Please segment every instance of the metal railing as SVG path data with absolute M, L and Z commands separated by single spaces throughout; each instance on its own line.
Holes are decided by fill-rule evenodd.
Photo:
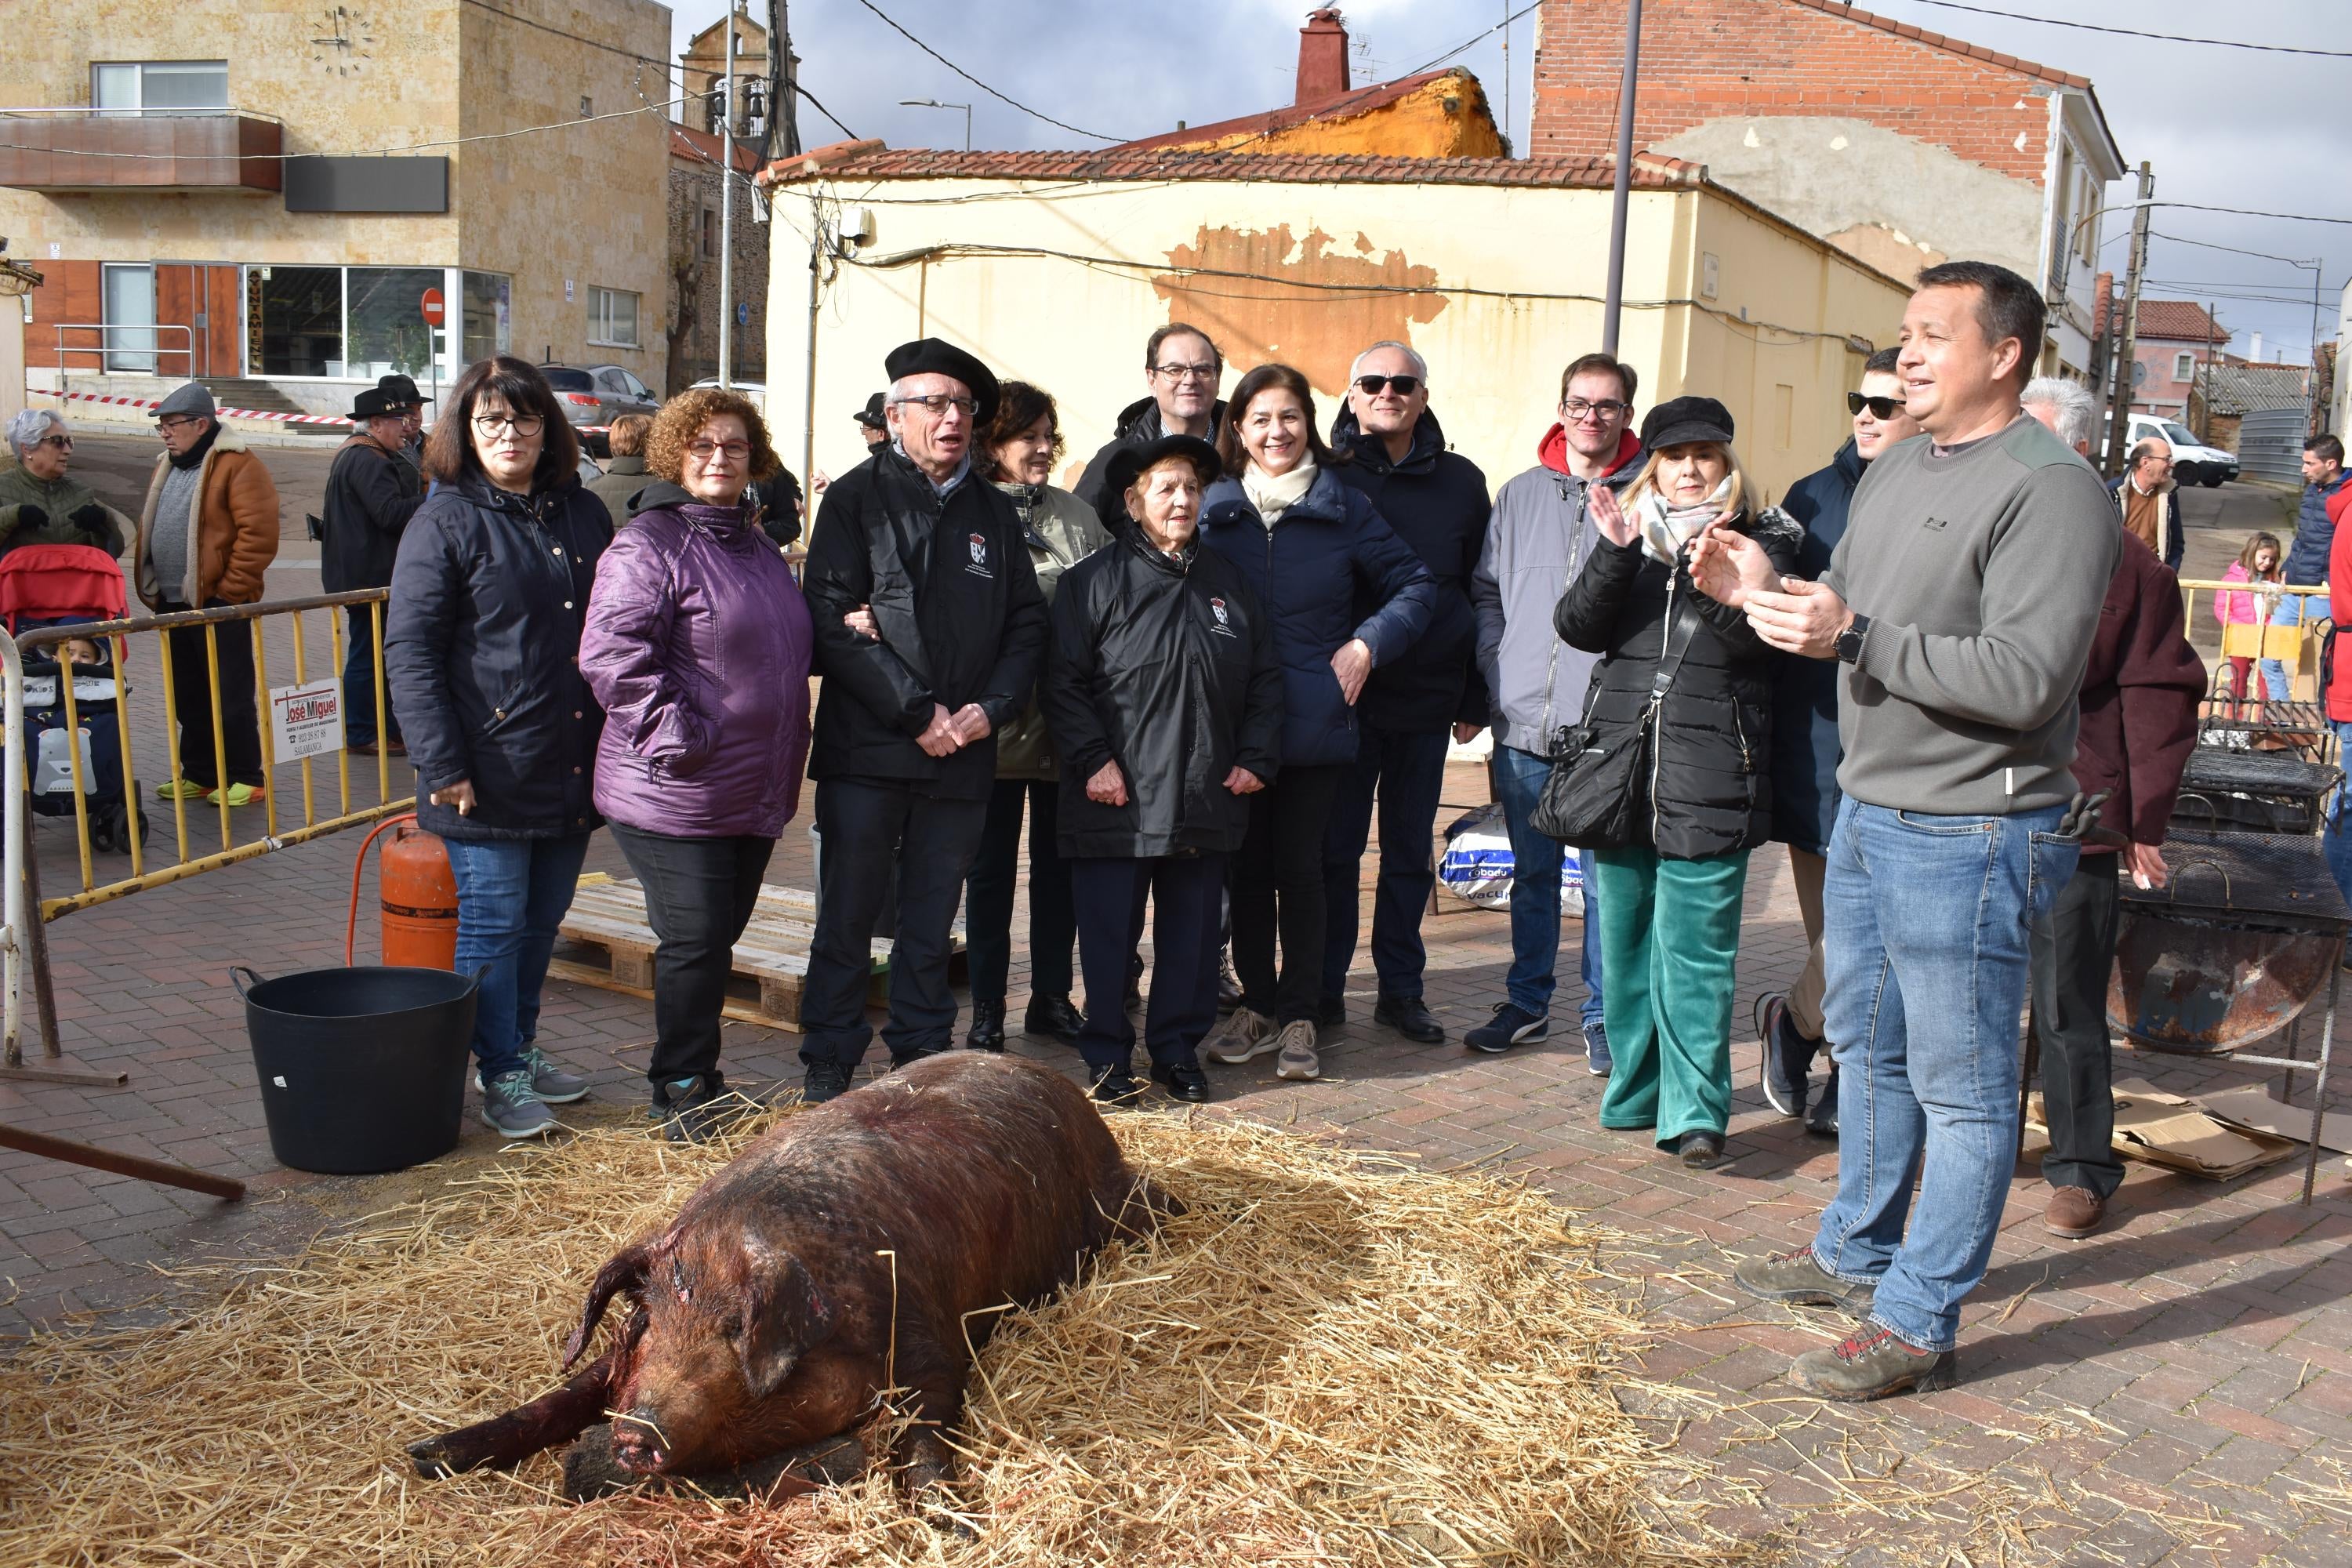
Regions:
M 54 365 L 61 376 L 70 368 L 65 360 L 68 354 L 97 354 L 97 374 L 161 374 L 160 363 L 166 356 L 178 356 L 193 367 L 195 359 L 194 328 L 183 323 L 164 322 L 157 323 L 52 323 Z M 122 370 L 108 365 L 108 356 L 148 360 L 146 370 Z M 121 347 L 114 333 L 151 334 L 144 346 Z M 95 344 L 65 342 L 67 332 L 97 332 L 100 341 Z M 151 335 L 167 332 L 180 333 L 183 346 L 169 349 Z

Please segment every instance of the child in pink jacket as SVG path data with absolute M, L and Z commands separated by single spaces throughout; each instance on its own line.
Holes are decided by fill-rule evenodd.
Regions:
M 2259 654 L 2231 652 L 2234 626 L 2250 626 L 2258 628 L 2246 639 L 2258 648 L 2263 623 L 2266 622 L 2276 595 L 2248 591 L 2218 591 L 2214 599 L 2214 615 L 2222 626 L 2231 715 L 2241 717 L 2246 682 Z M 2280 541 L 2269 532 L 2258 532 L 2250 538 L 2240 557 L 2223 574 L 2223 582 L 2274 584 L 2283 582 Z

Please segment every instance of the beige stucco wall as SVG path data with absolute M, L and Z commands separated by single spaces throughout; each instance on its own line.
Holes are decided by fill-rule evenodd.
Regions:
M 0 188 L 0 230 L 28 262 L 62 259 L 467 267 L 512 274 L 514 350 L 624 363 L 654 386 L 662 384 L 667 132 L 656 109 L 634 117 L 424 152 L 450 157 L 451 212 L 428 216 L 289 214 L 279 195 L 152 192 L 51 195 Z M 0 49 L 0 105 L 46 107 L 89 104 L 91 61 L 226 58 L 232 106 L 280 119 L 288 154 L 391 150 L 579 119 L 583 95 L 599 115 L 664 102 L 663 71 L 455 0 L 359 0 L 323 8 L 312 0 L 247 0 L 193 7 L 174 0 L 5 0 L 6 47 Z M 515 0 L 517 13 L 658 61 L 669 51 L 669 8 L 647 0 Z M 641 294 L 639 350 L 589 347 L 586 288 L 592 283 Z
M 1536 442 L 1552 420 L 1562 365 L 1600 344 L 1609 225 L 1608 192 L 1486 186 L 1202 182 L 1023 187 L 973 180 L 859 182 L 853 179 L 781 186 L 769 321 L 770 416 L 797 468 L 813 400 L 815 466 L 837 475 L 863 453 L 850 414 L 883 384 L 882 356 L 898 342 L 929 332 L 970 346 L 1003 375 L 1032 380 L 1057 395 L 1074 464 L 1108 437 L 1118 409 L 1145 393 L 1141 345 L 1152 327 L 1181 317 L 1211 330 L 1226 350 L 1228 379 L 1271 357 L 1307 370 L 1328 421 L 1354 350 L 1384 337 L 1407 340 L 1432 363 L 1433 404 L 1453 444 L 1499 482 L 1534 464 Z M 1892 342 L 1905 291 L 1839 252 L 1712 191 L 1635 192 L 1627 247 L 1627 299 L 1637 303 L 1695 300 L 1707 252 L 1717 256 L 1715 299 L 1626 310 L 1620 349 L 1641 374 L 1643 406 L 1687 390 L 1722 396 L 1741 426 L 1743 456 L 1772 495 L 1827 459 L 1846 431 L 1842 398 L 1860 372 L 1843 335 Z M 814 399 L 804 393 L 809 360 L 806 248 L 813 195 L 822 194 L 834 224 L 873 212 L 873 241 L 832 272 L 818 309 Z M 1178 275 L 1171 261 L 1281 278 L 1282 283 Z M 1012 247 L 1030 254 L 913 256 L 941 245 Z M 1759 323 L 1834 335 L 1829 342 L 1763 330 Z

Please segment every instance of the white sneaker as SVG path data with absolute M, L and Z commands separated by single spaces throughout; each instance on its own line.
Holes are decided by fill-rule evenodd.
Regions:
M 1272 1018 L 1244 1006 L 1238 1008 L 1214 1029 L 1202 1046 L 1202 1054 L 1218 1063 L 1235 1065 L 1279 1049 L 1275 1024 Z
M 1314 1019 L 1295 1021 L 1281 1029 L 1273 1044 L 1278 1052 L 1276 1070 L 1277 1078 L 1289 1080 L 1313 1080 L 1319 1077 L 1319 1058 L 1317 1047 L 1318 1028 Z

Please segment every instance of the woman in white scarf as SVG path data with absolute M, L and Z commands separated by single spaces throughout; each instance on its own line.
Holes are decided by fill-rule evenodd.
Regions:
M 1587 847 L 1587 876 L 1599 885 L 1605 1020 L 1614 1062 L 1599 1115 L 1604 1128 L 1651 1131 L 1657 1146 L 1696 1170 L 1722 1163 L 1730 1098 L 1729 1032 L 1747 857 L 1769 834 L 1770 655 L 1738 612 L 1697 592 L 1686 568 L 1691 542 L 1707 531 L 1734 530 L 1755 538 L 1783 574 L 1794 570 L 1801 531 L 1781 512 L 1758 508 L 1731 448 L 1731 415 L 1715 399 L 1683 396 L 1653 410 L 1641 435 L 1651 457 L 1622 502 L 1604 487 L 1592 487 L 1591 513 L 1600 536 L 1556 616 L 1556 629 L 1570 646 L 1602 654 L 1586 714 L 1594 749 L 1612 750 L 1646 731 L 1650 749 L 1636 842 Z M 1672 674 L 1664 698 L 1654 696 L 1661 673 Z

